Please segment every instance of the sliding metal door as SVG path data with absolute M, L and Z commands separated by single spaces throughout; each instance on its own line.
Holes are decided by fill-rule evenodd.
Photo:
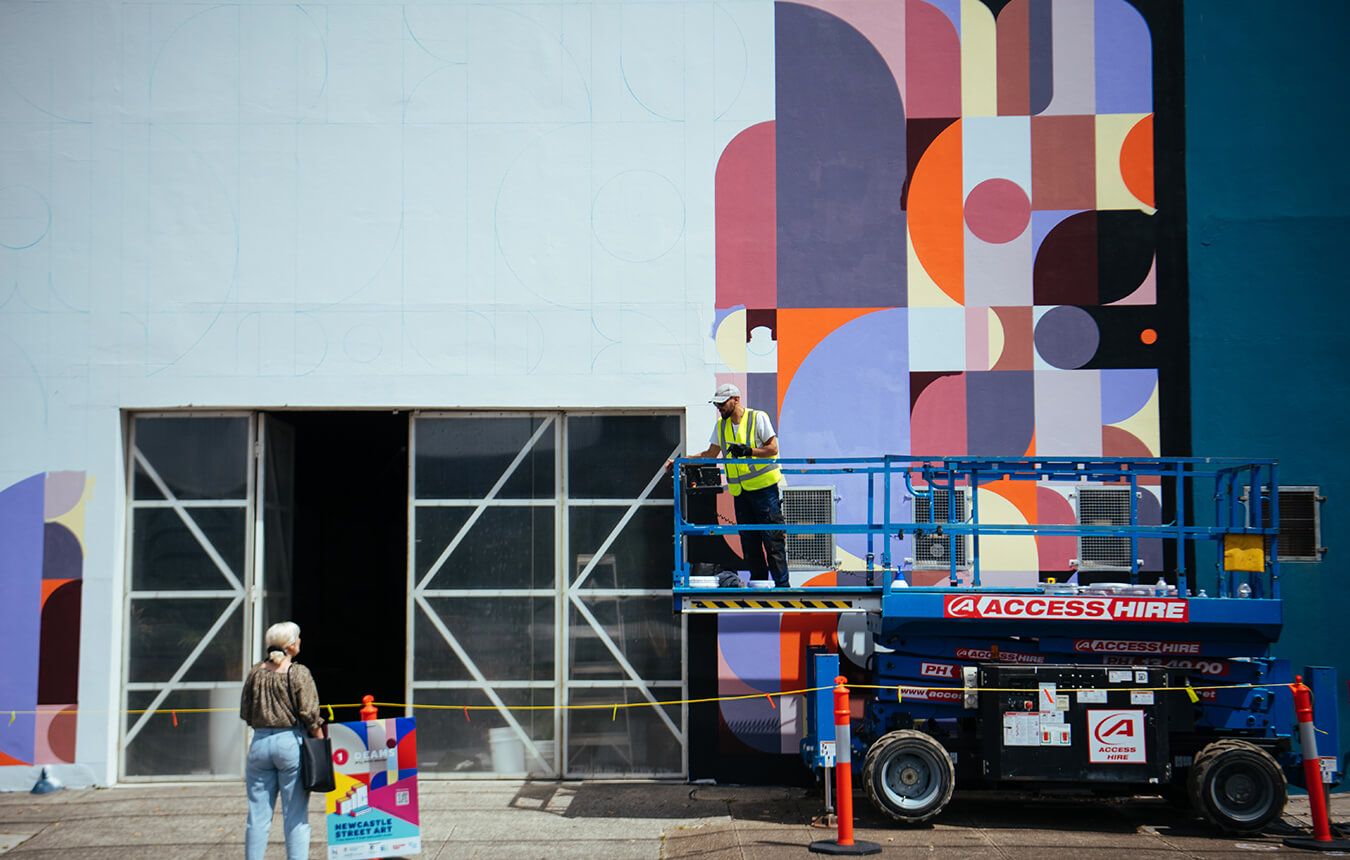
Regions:
M 240 778 L 243 770 L 244 725 L 238 717 L 239 688 L 248 659 L 248 597 L 252 574 L 254 470 L 253 457 L 254 420 L 246 413 L 135 415 L 130 423 L 128 527 L 128 588 L 125 599 L 124 706 L 119 773 L 122 779 Z
M 290 618 L 294 503 L 294 430 L 277 417 L 244 413 L 177 412 L 135 415 L 130 419 L 126 623 L 120 775 L 121 779 L 236 779 L 243 774 L 245 727 L 238 714 L 241 683 L 248 665 L 260 658 L 261 633 L 270 623 Z
M 671 495 L 663 465 L 681 444 L 681 417 L 677 415 L 545 413 L 450 413 L 418 415 L 412 429 L 409 700 L 418 706 L 420 758 L 425 772 L 452 775 L 674 776 L 684 774 L 684 706 L 655 703 L 683 700 L 683 619 L 669 609 Z

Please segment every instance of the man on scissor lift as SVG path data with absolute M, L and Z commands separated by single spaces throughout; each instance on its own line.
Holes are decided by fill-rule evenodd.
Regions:
M 728 382 L 718 387 L 711 401 L 721 416 L 714 426 L 708 448 L 696 457 L 718 457 L 724 453 L 729 458 L 753 461 L 751 463 L 725 463 L 728 488 L 732 496 L 737 522 L 743 525 L 784 524 L 778 485 L 783 478 L 775 460 L 779 452 L 777 437 L 769 418 L 763 411 L 750 409 L 743 405 L 739 388 Z M 743 531 L 740 536 L 744 559 L 752 580 L 767 581 L 771 576 L 776 587 L 789 588 L 784 531 Z

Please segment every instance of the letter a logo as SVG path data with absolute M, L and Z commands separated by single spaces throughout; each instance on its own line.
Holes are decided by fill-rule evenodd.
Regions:
M 1119 744 L 1124 737 L 1134 738 L 1135 732 L 1135 722 L 1132 716 L 1122 715 L 1113 720 L 1105 720 L 1099 724 L 1095 733 L 1098 741 L 1104 744 Z

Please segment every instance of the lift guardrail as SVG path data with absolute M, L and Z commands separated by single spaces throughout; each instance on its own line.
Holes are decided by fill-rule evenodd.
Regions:
M 1140 577 L 1161 574 L 1177 597 L 1214 596 L 1278 599 L 1280 595 L 1279 555 L 1272 551 L 1279 529 L 1278 461 L 1271 459 L 1086 457 L 933 457 L 889 455 L 859 458 L 781 458 L 777 462 L 788 486 L 802 479 L 831 486 L 845 509 L 862 513 L 848 522 L 743 525 L 722 521 L 690 522 L 687 509 L 691 492 L 709 492 L 708 470 L 721 462 L 748 464 L 748 460 L 675 459 L 674 503 L 674 586 L 677 593 L 706 593 L 707 589 L 690 589 L 691 563 L 688 538 L 727 536 L 750 531 L 782 530 L 788 535 L 832 535 L 835 541 L 863 535 L 865 547 L 860 564 L 839 568 L 861 580 L 860 588 L 887 596 L 897 587 L 910 587 L 911 565 L 896 562 L 896 550 L 906 539 L 921 536 L 970 538 L 969 569 L 958 565 L 958 554 L 950 551 L 946 588 L 987 589 L 981 580 L 981 538 L 1009 536 L 1104 538 L 1128 545 L 1128 565 L 1116 569 L 1122 583 L 1134 589 L 1147 585 Z M 979 490 L 1000 481 L 1029 482 L 1060 492 L 1089 488 L 1128 488 L 1128 513 L 1120 522 L 998 522 L 981 519 Z M 918 519 L 915 502 L 938 491 L 950 494 L 964 491 L 969 493 L 969 513 L 958 520 Z M 1162 570 L 1141 571 L 1141 541 L 1163 541 L 1165 562 Z M 1063 581 L 1030 585 L 1025 590 L 1070 593 L 1089 586 Z M 1154 494 L 1160 514 L 1156 523 L 1144 522 L 1143 493 Z M 1066 581 L 1082 571 L 1081 566 L 1063 571 Z M 1204 565 L 1212 559 L 1214 576 L 1204 575 Z M 1020 589 L 995 586 L 991 590 L 1007 592 Z M 812 588 L 794 588 L 792 592 L 810 593 Z M 700 481 L 688 479 L 697 468 Z

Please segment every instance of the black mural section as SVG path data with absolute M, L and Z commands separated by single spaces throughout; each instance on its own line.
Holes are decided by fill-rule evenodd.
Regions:
M 1097 260 L 1097 288 L 1099 304 L 1111 304 L 1127 297 L 1146 279 L 1152 267 L 1157 244 L 1154 226 L 1154 216 L 1133 209 L 1096 212 L 1098 237 Z

